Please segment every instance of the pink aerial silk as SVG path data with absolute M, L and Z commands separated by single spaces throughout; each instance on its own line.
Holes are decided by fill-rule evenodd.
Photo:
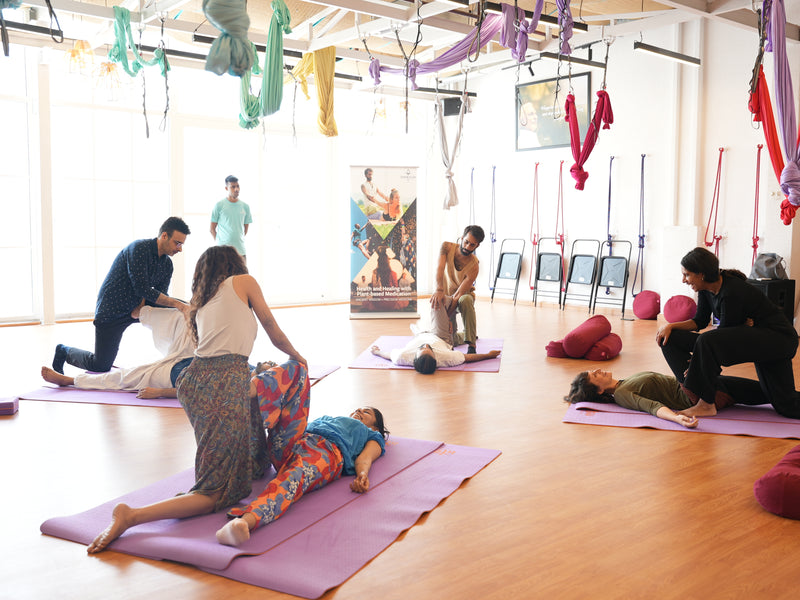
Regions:
M 597 141 L 601 123 L 603 129 L 609 129 L 613 121 L 613 113 L 609 96 L 605 90 L 598 90 L 597 95 L 598 99 L 593 117 L 589 125 L 582 148 L 581 149 L 579 124 L 575 106 L 575 99 L 572 93 L 568 94 L 565 106 L 566 114 L 566 120 L 569 125 L 570 137 L 572 153 L 575 163 L 569 170 L 576 182 L 575 189 L 583 190 L 588 174 L 583 167 Z

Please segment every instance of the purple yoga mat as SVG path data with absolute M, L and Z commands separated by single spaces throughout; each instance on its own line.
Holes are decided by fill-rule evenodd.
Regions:
M 82 389 L 71 387 L 58 387 L 44 386 L 18 396 L 22 400 L 55 401 L 79 403 L 108 404 L 120 405 L 181 408 L 179 401 L 173 398 L 141 399 L 136 397 L 136 392 L 129 392 L 114 390 L 98 390 Z M 312 386 L 331 373 L 339 369 L 339 365 L 311 365 L 309 369 L 309 378 Z
M 317 598 L 328 590 L 341 584 L 392 543 L 404 531 L 414 525 L 421 515 L 435 508 L 445 498 L 457 490 L 464 480 L 476 474 L 499 455 L 500 451 L 460 446 L 445 445 L 346 506 L 264 554 L 237 558 L 226 570 L 203 570 L 254 585 L 307 598 Z
M 384 351 L 389 352 L 394 349 L 403 347 L 413 338 L 410 336 L 382 336 L 370 345 L 349 365 L 349 368 L 378 369 L 392 369 L 413 370 L 412 366 L 399 366 L 386 359 L 382 358 L 371 353 L 370 349 L 373 345 L 377 345 Z M 455 367 L 444 367 L 439 370 L 451 371 L 498 372 L 500 368 L 501 356 L 491 359 L 469 363 L 464 363 Z M 484 339 L 478 338 L 476 345 L 477 353 L 486 353 L 492 350 L 503 350 L 503 339 Z M 465 353 L 468 347 L 464 344 L 454 348 Z
M 689 429 L 667 420 L 661 419 L 650 414 L 631 410 L 612 404 L 584 402 L 570 405 L 562 422 L 573 423 L 667 430 L 735 435 L 747 435 L 757 437 L 787 438 L 800 439 L 800 420 L 785 418 L 775 412 L 771 405 L 747 406 L 734 406 L 727 408 L 714 417 L 700 417 L 697 428 Z
M 183 520 L 165 520 L 132 528 L 111 545 L 111 549 L 150 558 L 163 558 L 194 565 L 210 572 L 263 587 L 312 598 L 341 583 L 392 542 L 421 516 L 458 488 L 462 481 L 476 473 L 499 455 L 499 451 L 456 446 L 392 436 L 387 445 L 387 453 L 375 463 L 370 475 L 372 489 L 366 494 L 355 494 L 349 490 L 349 476 L 305 496 L 280 519 L 256 531 L 246 545 L 237 549 L 216 543 L 215 532 L 227 521 L 224 512 Z M 40 526 L 43 533 L 87 544 L 108 522 L 113 506 L 120 500 L 136 505 L 165 498 L 189 488 L 193 479 L 192 469 L 85 512 L 70 516 L 50 519 Z M 254 484 L 257 493 L 262 488 Z

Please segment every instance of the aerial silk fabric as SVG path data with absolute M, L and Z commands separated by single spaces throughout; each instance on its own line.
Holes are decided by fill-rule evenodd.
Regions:
M 773 110 L 766 78 L 763 72 L 763 68 L 759 65 L 755 91 L 751 93 L 748 105 L 749 109 L 754 116 L 754 121 L 762 123 L 765 140 L 773 170 L 779 182 L 784 166 L 784 160 L 773 114 Z M 785 197 L 780 206 L 780 217 L 785 225 L 790 225 L 796 213 L 797 209 Z
M 771 7 L 765 2 L 764 10 L 768 15 L 769 29 L 766 50 L 773 52 L 775 79 L 774 91 L 776 102 L 778 128 L 782 139 L 786 162 L 780 177 L 781 190 L 787 195 L 788 201 L 795 207 L 800 205 L 800 154 L 798 150 L 798 139 L 797 122 L 794 102 L 791 73 L 786 48 L 785 26 L 786 22 L 784 0 L 773 0 Z
M 256 58 L 252 45 L 247 36 L 250 20 L 246 10 L 246 0 L 203 0 L 202 8 L 205 16 L 212 25 L 221 31 L 221 35 L 212 43 L 206 62 L 205 69 L 220 75 L 227 73 L 240 77 L 251 70 Z
M 608 129 L 613 122 L 613 113 L 609 96 L 605 90 L 598 90 L 597 95 L 598 99 L 593 117 L 589 125 L 582 148 L 581 147 L 578 117 L 576 112 L 574 95 L 570 93 L 567 97 L 565 106 L 566 118 L 569 126 L 572 154 L 575 162 L 569 170 L 576 183 L 575 188 L 582 191 L 589 173 L 582 169 L 598 138 L 600 128 Z
M 477 36 L 472 32 L 454 46 L 432 61 L 422 64 L 414 58 L 408 62 L 407 73 L 405 68 L 396 68 L 381 66 L 378 59 L 373 57 L 370 64 L 369 71 L 375 85 L 381 85 L 380 72 L 404 74 L 410 79 L 413 89 L 418 89 L 416 82 L 416 74 L 434 73 L 459 63 L 485 46 L 499 33 L 501 34 L 501 44 L 505 47 L 512 48 L 512 55 L 516 52 L 515 60 L 520 61 L 524 60 L 524 54 L 519 54 L 521 47 L 527 48 L 527 40 L 528 32 L 534 31 L 537 27 L 543 4 L 543 0 L 537 0 L 533 19 L 529 24 L 524 18 L 520 20 L 520 33 L 515 32 L 513 7 L 506 4 L 501 4 L 503 14 L 489 14 L 484 18 Z M 518 38 L 525 38 L 524 42 Z
M 458 205 L 458 197 L 454 177 L 453 168 L 460 144 L 462 135 L 463 119 L 467 99 L 465 93 L 461 100 L 456 138 L 451 153 L 448 145 L 441 104 L 437 101 L 435 104 L 435 119 L 440 138 L 442 160 L 446 169 L 445 176 L 447 179 L 447 190 L 445 196 L 443 208 L 447 210 L 454 206 Z
M 305 96 L 309 99 L 307 77 L 313 73 L 317 89 L 317 93 L 320 110 L 318 118 L 318 127 L 323 134 L 330 137 L 337 136 L 338 132 L 333 113 L 334 103 L 333 87 L 335 63 L 335 48 L 331 46 L 311 53 L 306 53 L 291 72 L 298 81 Z
M 558 11 L 558 22 L 560 30 L 560 53 L 566 55 L 571 55 L 571 47 L 569 43 L 573 35 L 573 18 L 571 13 L 570 0 L 557 0 L 556 3 Z
M 251 43 L 252 51 L 255 58 L 251 70 L 244 73 L 241 78 L 240 99 L 240 127 L 247 129 L 255 128 L 260 122 L 260 117 L 272 115 L 280 109 L 283 96 L 283 35 L 291 32 L 290 24 L 291 16 L 288 8 L 283 0 L 274 0 L 271 4 L 273 11 L 269 26 L 263 72 L 258 64 L 255 46 Z M 264 74 L 259 95 L 252 95 L 250 89 L 251 75 L 257 75 Z
M 146 61 L 140 55 L 136 44 L 133 39 L 130 23 L 130 10 L 119 6 L 114 6 L 115 22 L 114 20 L 115 41 L 108 54 L 109 60 L 120 64 L 128 75 L 134 78 L 144 66 L 159 64 L 162 75 L 166 75 L 170 68 L 163 49 L 159 48 L 155 49 L 153 59 Z M 134 61 L 129 63 L 127 52 L 127 47 L 133 51 Z

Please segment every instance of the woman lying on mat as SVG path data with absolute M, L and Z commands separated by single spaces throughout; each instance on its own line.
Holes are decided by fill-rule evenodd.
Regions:
M 119 504 L 113 510 L 111 523 L 88 547 L 89 554 L 99 552 L 131 526 L 164 518 L 181 518 L 205 514 L 230 506 L 249 495 L 253 480 L 262 477 L 268 466 L 269 451 L 258 403 L 249 395 L 250 373 L 247 362 L 257 334 L 257 318 L 275 347 L 287 354 L 291 360 L 279 372 L 270 393 L 279 399 L 308 389 L 306 361 L 294 348 L 276 322 L 255 279 L 249 275 L 241 256 L 231 246 L 212 246 L 203 253 L 197 263 L 192 284 L 191 329 L 197 344 L 194 361 L 181 373 L 177 381 L 178 398 L 191 422 L 198 445 L 195 461 L 195 484 L 188 493 L 140 508 Z
M 404 347 L 387 352 L 375 345 L 370 348 L 372 354 L 379 356 L 401 366 L 413 366 L 420 374 L 433 374 L 437 368 L 457 366 L 466 362 L 475 362 L 493 358 L 500 355 L 500 350 L 492 350 L 487 353 L 463 353 L 453 349 L 454 337 L 452 316 L 458 306 L 449 295 L 443 300 L 447 307 L 441 304 L 431 308 L 431 330 L 417 333 Z
M 657 330 L 656 339 L 671 370 L 693 399 L 694 406 L 686 413 L 698 416 L 716 415 L 715 400 L 717 382 L 723 366 L 753 362 L 765 395 L 778 413 L 789 418 L 800 418 L 800 396 L 795 390 L 792 360 L 798 347 L 798 334 L 781 309 L 770 301 L 762 292 L 747 282 L 743 273 L 733 270 L 720 270 L 718 258 L 704 247 L 697 247 L 686 254 L 681 260 L 682 279 L 698 296 L 696 315 L 691 319 L 666 325 Z M 712 313 L 720 320 L 717 328 L 698 333 L 709 325 Z
M 681 413 L 694 406 L 694 402 L 685 392 L 682 386 L 674 377 L 653 372 L 643 372 L 637 373 L 623 380 L 614 379 L 612 372 L 596 369 L 579 373 L 572 382 L 569 394 L 564 399 L 569 403 L 590 402 L 615 403 L 625 408 L 645 412 L 688 428 L 695 428 L 698 423 L 696 416 Z M 720 409 L 735 404 L 759 405 L 770 403 L 762 391 L 758 381 L 739 377 L 719 376 L 717 380 L 716 408 Z
M 373 462 L 383 455 L 387 433 L 381 411 L 370 407 L 357 409 L 348 417 L 321 417 L 308 424 L 309 390 L 307 367 L 294 360 L 260 373 L 250 381 L 250 395 L 257 401 L 264 424 L 268 429 L 267 458 L 275 468 L 276 474 L 256 500 L 245 507 L 232 508 L 228 514 L 234 518 L 216 533 L 219 543 L 236 546 L 249 539 L 251 530 L 275 520 L 306 493 L 337 479 L 343 474 L 355 476 L 349 487 L 355 492 L 364 493 L 370 488 L 369 473 Z M 136 509 L 121 503 L 114 508 L 111 523 L 88 547 L 88 553 L 100 552 L 130 527 L 159 519 L 188 517 L 211 512 L 210 497 L 197 492 L 186 494 Z
M 381 411 L 371 407 L 359 408 L 348 417 L 330 417 L 326 415 L 308 423 L 309 393 L 305 375 L 293 386 L 294 392 L 279 394 L 279 387 L 287 381 L 292 370 L 283 366 L 268 370 L 252 379 L 251 395 L 257 397 L 264 423 L 268 430 L 269 458 L 276 471 L 275 476 L 256 499 L 247 506 L 233 508 L 227 513 L 232 519 L 215 534 L 219 542 L 226 545 L 239 546 L 250 538 L 250 531 L 275 520 L 306 493 L 321 487 L 343 475 L 355 476 L 350 485 L 352 491 L 362 493 L 370 490 L 369 472 L 373 462 L 384 454 L 387 431 Z M 295 370 L 294 380 L 298 379 L 298 370 L 305 370 L 301 367 Z

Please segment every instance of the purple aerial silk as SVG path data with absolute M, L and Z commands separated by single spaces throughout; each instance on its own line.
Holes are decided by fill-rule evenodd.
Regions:
M 780 179 L 781 188 L 792 205 L 800 207 L 800 152 L 798 152 L 797 123 L 793 93 L 791 73 L 786 50 L 786 41 L 785 32 L 786 20 L 784 0 L 772 0 L 770 8 L 767 3 L 763 6 L 769 22 L 769 33 L 767 49 L 772 51 L 774 58 L 774 89 L 778 126 L 782 141 L 786 160 Z
M 519 35 L 515 30 L 515 22 L 514 8 L 507 4 L 501 4 L 502 12 L 504 23 L 501 30 L 500 43 L 505 47 L 511 49 L 512 58 L 518 62 L 522 62 L 525 58 L 527 52 L 529 37 L 537 28 L 543 8 L 544 0 L 537 0 L 534 10 L 532 22 L 528 22 L 525 16 L 525 10 L 517 8 L 517 17 L 519 24 Z
M 416 74 L 434 73 L 463 61 L 469 56 L 474 55 L 500 32 L 501 44 L 512 49 L 512 55 L 517 52 L 515 59 L 521 61 L 527 48 L 527 33 L 535 30 L 542 10 L 543 0 L 537 0 L 534 18 L 523 30 L 521 25 L 519 36 L 514 29 L 513 7 L 502 3 L 503 15 L 493 14 L 487 15 L 482 22 L 478 36 L 473 32 L 469 33 L 466 37 L 447 51 L 432 61 L 422 64 L 414 59 L 408 62 L 408 71 L 407 76 L 411 81 L 412 89 L 418 89 L 416 82 Z M 380 65 L 379 60 L 373 57 L 370 63 L 369 71 L 373 78 L 374 85 L 380 85 L 380 72 L 404 74 L 405 68 L 394 68 Z M 524 48 L 522 43 L 519 38 L 524 38 Z M 521 46 L 523 53 L 519 54 Z
M 561 42 L 560 53 L 566 55 L 571 55 L 571 48 L 569 42 L 573 34 L 573 20 L 569 0 L 557 0 L 556 3 L 558 11 L 558 17 L 559 27 L 561 31 Z

